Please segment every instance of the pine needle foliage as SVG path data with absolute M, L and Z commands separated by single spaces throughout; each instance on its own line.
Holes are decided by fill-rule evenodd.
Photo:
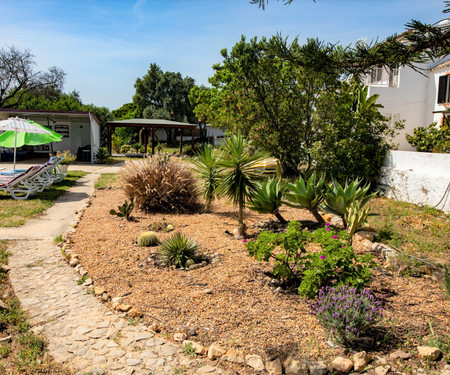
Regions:
M 138 162 L 132 161 L 127 163 L 122 170 L 120 177 L 121 184 L 127 196 L 135 198 L 135 203 L 140 207 L 147 210 L 162 211 L 190 212 L 198 210 L 199 206 L 198 197 L 196 187 L 196 180 L 189 169 L 185 166 L 164 155 L 153 155 L 153 156 Z

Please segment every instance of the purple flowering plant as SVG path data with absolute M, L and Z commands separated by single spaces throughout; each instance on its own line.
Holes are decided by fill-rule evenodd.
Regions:
M 320 289 L 318 297 L 316 301 L 311 307 L 311 311 L 318 319 L 324 328 L 331 332 L 331 340 L 348 347 L 354 345 L 358 338 L 367 333 L 367 331 L 379 322 L 384 313 L 381 300 L 375 297 L 369 290 L 364 288 L 359 291 L 355 287 L 351 287 L 346 285 L 342 285 L 337 287 L 325 287 Z

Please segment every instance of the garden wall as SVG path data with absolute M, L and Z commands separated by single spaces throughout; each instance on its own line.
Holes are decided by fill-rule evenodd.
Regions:
M 381 171 L 381 175 L 379 181 L 379 189 L 385 192 L 385 196 L 398 200 L 421 205 L 425 205 L 437 208 L 447 213 L 450 212 L 450 154 L 441 154 L 406 151 L 391 151 L 386 158 Z

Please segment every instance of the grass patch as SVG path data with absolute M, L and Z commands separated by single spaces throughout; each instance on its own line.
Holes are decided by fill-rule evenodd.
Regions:
M 71 187 L 75 184 L 78 179 L 89 173 L 81 171 L 69 171 L 64 180 L 57 184 L 52 185 L 49 189 L 30 197 L 26 200 L 15 200 L 8 194 L 4 192 L 0 192 L 0 227 L 15 227 L 23 225 L 28 220 L 43 212 L 53 205 L 56 199 L 62 195 Z
M 450 248 L 448 242 L 450 235 L 449 217 L 440 211 L 429 207 L 421 207 L 411 204 L 381 197 L 378 197 L 371 200 L 369 204 L 372 212 L 378 215 L 368 217 L 368 224 L 378 232 L 377 241 L 392 245 L 401 249 L 412 255 L 433 259 L 436 262 L 440 263 L 446 259 L 450 259 Z
M 9 282 L 7 275 L 2 273 L 4 277 L 0 279 L 0 289 L 2 293 L 2 300 L 8 309 L 0 309 L 0 337 L 11 336 L 11 342 L 0 345 L 0 373 L 5 374 L 46 374 L 65 375 L 70 374 L 52 360 L 52 358 L 46 355 L 45 341 L 28 330 L 30 327 L 26 319 L 25 313 L 21 309 L 19 301 L 15 296 Z M 0 264 L 6 264 L 9 255 L 6 241 L 0 241 Z
M 115 173 L 103 173 L 96 182 L 95 184 L 95 188 L 98 189 L 105 189 L 113 187 L 115 187 L 116 182 L 117 178 L 117 174 Z

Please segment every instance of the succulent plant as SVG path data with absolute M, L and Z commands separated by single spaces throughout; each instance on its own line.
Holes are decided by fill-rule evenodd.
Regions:
M 173 265 L 180 268 L 188 268 L 194 264 L 199 263 L 203 260 L 203 256 L 199 250 L 200 246 L 194 241 L 190 239 L 180 232 L 175 232 L 169 239 L 162 243 L 161 250 L 161 255 L 165 264 L 168 265 Z
M 131 212 L 133 211 L 134 207 L 134 203 L 135 201 L 133 197 L 130 202 L 129 204 L 127 200 L 126 199 L 124 204 L 120 206 L 118 206 L 118 211 L 111 209 L 110 212 L 111 215 L 116 215 L 119 217 L 125 217 L 127 221 L 131 220 Z
M 285 190 L 285 185 L 281 179 L 276 178 L 272 178 L 260 184 L 258 184 L 256 190 L 253 192 L 249 202 L 247 203 L 247 207 L 252 210 L 264 214 L 269 213 L 275 215 L 281 223 L 285 224 L 286 220 L 282 216 L 279 211 L 279 209 L 283 203 L 283 194 Z
M 160 244 L 160 241 L 156 233 L 152 231 L 146 231 L 148 232 L 144 232 L 139 236 L 138 241 L 138 245 L 147 247 L 152 246 L 156 246 Z

